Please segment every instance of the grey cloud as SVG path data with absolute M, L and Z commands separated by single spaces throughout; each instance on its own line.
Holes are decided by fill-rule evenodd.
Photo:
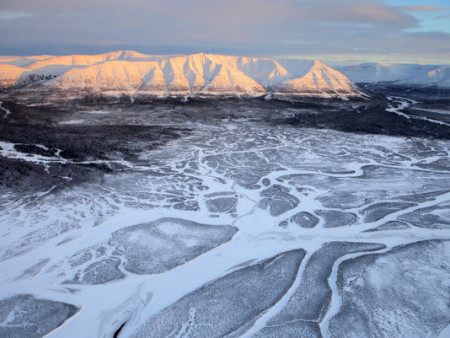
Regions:
M 21 20 L 20 24 L 15 24 L 16 20 L 0 21 L 0 33 L 2 37 L 1 54 L 37 54 L 37 50 L 49 49 L 44 54 L 94 53 L 120 49 L 134 49 L 146 53 L 186 53 L 203 51 L 208 52 L 262 56 L 273 56 L 291 54 L 303 55 L 360 53 L 364 54 L 389 53 L 400 45 L 408 53 L 419 53 L 423 50 L 415 44 L 428 38 L 417 36 L 413 39 L 404 35 L 404 30 L 420 27 L 420 22 L 403 8 L 389 6 L 382 0 L 344 0 L 340 1 L 326 0 L 305 1 L 297 0 L 167 0 L 163 1 L 149 0 L 93 0 L 89 1 L 49 0 L 2 0 L 0 10 L 33 12 L 38 14 Z M 431 52 L 439 48 L 425 41 Z

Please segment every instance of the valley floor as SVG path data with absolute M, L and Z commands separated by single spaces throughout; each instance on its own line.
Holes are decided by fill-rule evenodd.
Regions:
M 319 107 L 281 105 L 265 108 L 271 103 L 251 104 L 234 103 L 202 105 L 82 106 L 58 110 L 51 107 L 27 107 L 3 102 L 0 141 L 0 272 L 0 336 L 99 337 L 223 337 L 378 337 L 447 336 L 450 317 L 450 155 L 449 127 L 445 120 L 432 121 L 401 116 L 412 102 L 394 97 L 383 106 L 372 109 L 358 103 L 350 110 L 362 127 L 341 124 L 340 115 L 351 121 L 349 113 L 336 106 L 336 118 L 323 117 Z M 380 125 L 370 122 L 373 114 L 379 112 Z M 394 127 L 388 124 L 391 118 L 398 122 Z M 412 129 L 401 130 L 402 123 Z

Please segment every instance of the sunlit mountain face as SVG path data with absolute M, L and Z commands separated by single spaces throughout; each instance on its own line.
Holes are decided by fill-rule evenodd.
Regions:
M 0 337 L 314 337 L 449 337 L 450 241 L 450 125 L 448 70 L 445 66 L 365 64 L 333 69 L 318 61 L 308 61 L 201 54 L 187 55 L 147 55 L 126 50 L 98 55 L 0 57 Z
M 21 88 L 37 84 L 48 90 L 78 93 L 78 95 L 95 94 L 114 96 L 126 95 L 132 98 L 148 95 L 153 96 L 186 96 L 205 95 L 258 96 L 270 94 L 282 95 L 286 94 L 329 97 L 361 96 L 356 85 L 339 72 L 317 61 L 277 60 L 278 59 L 241 57 L 206 54 L 198 54 L 186 56 L 152 56 L 130 51 L 124 51 L 92 56 L 79 55 L 59 57 L 13 58 L 4 58 L 2 63 L 3 73 L 2 84 L 3 88 Z

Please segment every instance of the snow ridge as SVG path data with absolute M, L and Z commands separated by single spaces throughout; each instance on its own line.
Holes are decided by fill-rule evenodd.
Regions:
M 54 57 L 46 56 L 41 57 L 0 59 L 0 86 L 5 87 L 21 88 L 38 83 L 50 89 L 57 89 L 63 91 L 109 95 L 128 95 L 133 98 L 141 95 L 164 96 L 224 95 L 239 96 L 254 96 L 271 95 L 285 96 L 298 95 L 330 97 L 362 96 L 356 85 L 341 73 L 317 61 L 288 60 L 207 54 L 200 54 L 176 56 L 153 56 L 130 51 L 120 51 L 110 53 L 90 56 L 78 55 Z

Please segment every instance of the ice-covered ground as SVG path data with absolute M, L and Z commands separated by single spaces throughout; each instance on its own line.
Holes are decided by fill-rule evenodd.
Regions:
M 209 124 L 191 124 L 192 133 L 149 151 L 143 142 L 139 157 L 98 179 L 12 198 L 0 208 L 0 336 L 110 337 L 120 329 L 119 336 L 174 337 L 254 336 L 259 337 L 370 337 L 438 336 L 450 323 L 450 177 L 449 142 L 445 140 L 354 134 L 235 119 Z M 58 155 L 24 155 L 4 141 L 0 150 L 2 156 L 45 165 L 63 161 Z M 106 118 L 112 114 L 90 114 Z

